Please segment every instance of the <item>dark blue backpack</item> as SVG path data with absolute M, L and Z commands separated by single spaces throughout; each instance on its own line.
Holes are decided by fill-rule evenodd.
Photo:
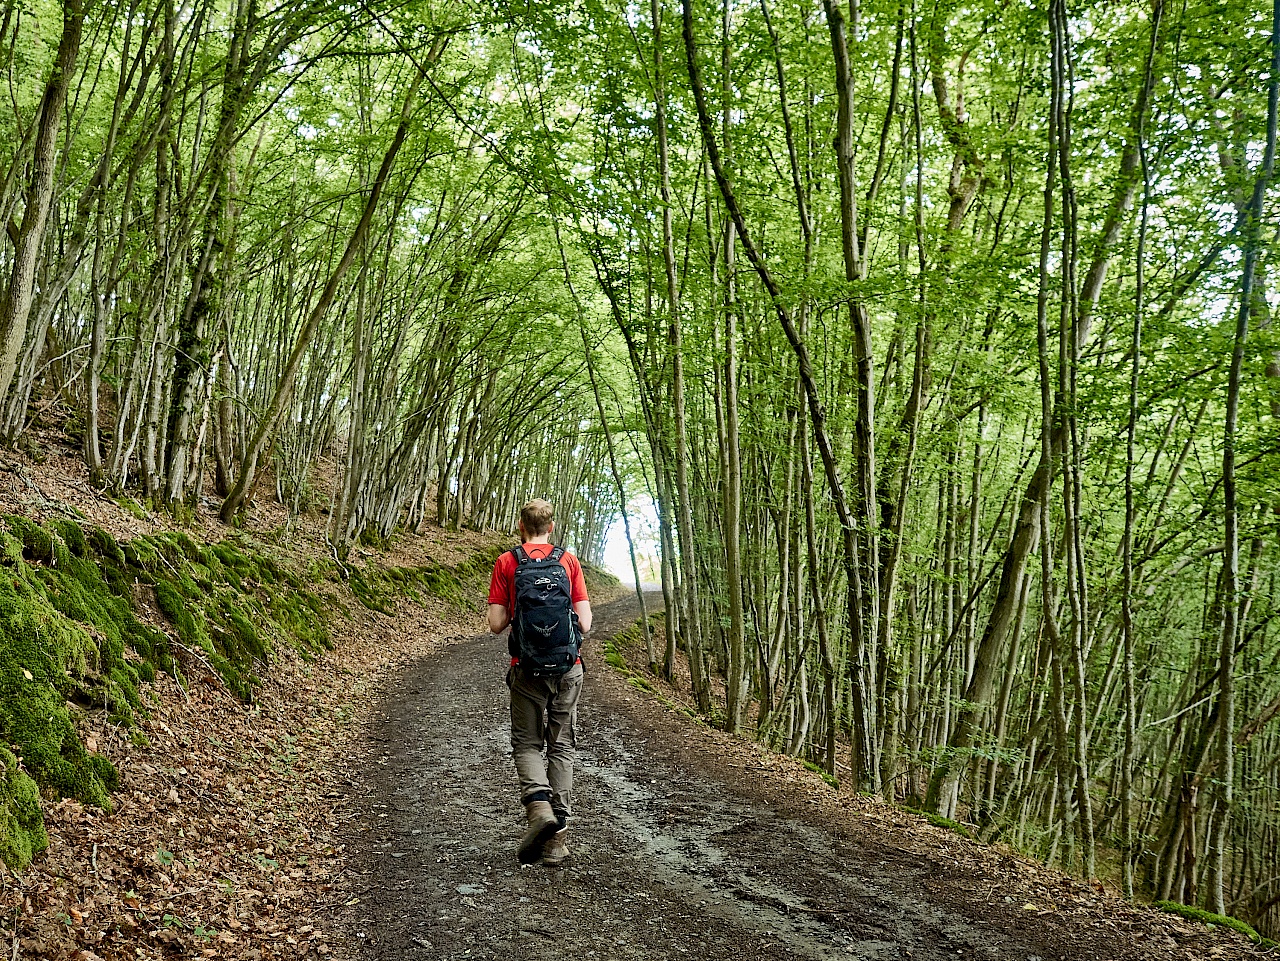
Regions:
M 572 595 L 569 575 L 560 561 L 565 551 L 558 545 L 545 559 L 532 558 L 521 546 L 513 549 L 517 564 L 514 576 L 515 608 L 512 621 L 513 656 L 518 657 L 522 670 L 532 676 L 559 676 L 568 672 L 578 660 L 581 640 L 576 614 L 572 611 Z

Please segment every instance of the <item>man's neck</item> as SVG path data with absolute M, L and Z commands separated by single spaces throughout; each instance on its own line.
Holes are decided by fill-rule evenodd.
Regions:
M 528 537 L 524 543 L 529 544 L 535 544 L 550 545 L 550 535 L 547 534 Z

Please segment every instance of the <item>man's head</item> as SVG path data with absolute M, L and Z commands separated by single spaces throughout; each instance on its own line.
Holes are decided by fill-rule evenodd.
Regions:
M 553 505 L 541 498 L 535 498 L 523 506 L 520 513 L 520 525 L 525 536 L 532 537 L 545 535 L 551 532 L 554 527 L 553 519 L 554 513 Z

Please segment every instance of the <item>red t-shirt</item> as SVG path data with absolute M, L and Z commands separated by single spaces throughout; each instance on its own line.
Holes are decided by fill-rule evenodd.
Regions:
M 504 605 L 509 616 L 513 613 L 515 605 L 514 573 L 517 567 L 517 560 L 513 551 L 506 551 L 496 561 L 491 580 L 488 603 Z M 560 564 L 567 572 L 571 587 L 571 603 L 589 600 L 581 566 L 575 555 L 565 552 L 560 559 Z M 555 548 L 552 544 L 526 543 L 522 546 L 530 558 L 547 558 Z

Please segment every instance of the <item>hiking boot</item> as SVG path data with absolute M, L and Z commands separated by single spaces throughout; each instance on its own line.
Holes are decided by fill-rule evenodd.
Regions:
M 567 829 L 561 827 L 546 843 L 542 857 L 542 864 L 554 867 L 558 866 L 568 859 L 570 853 L 566 843 Z
M 542 858 L 545 844 L 548 840 L 559 829 L 559 823 L 548 801 L 532 801 L 525 806 L 528 826 L 518 846 L 517 855 L 520 864 L 532 864 Z

